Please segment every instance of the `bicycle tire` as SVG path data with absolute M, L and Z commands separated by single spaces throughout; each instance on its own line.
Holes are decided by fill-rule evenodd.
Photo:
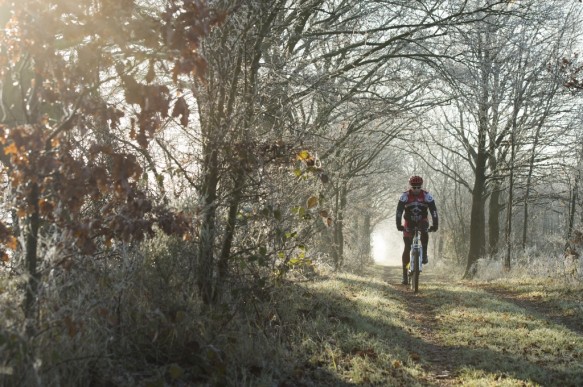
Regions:
M 419 282 L 419 275 L 420 273 L 417 267 L 414 271 L 412 274 L 412 289 L 414 293 L 416 293 L 418 292 Z
M 411 290 L 413 290 L 415 294 L 416 293 L 418 292 L 419 282 L 419 251 L 415 250 L 412 255 L 411 258 L 415 262 L 413 270 L 410 274 L 410 280 Z

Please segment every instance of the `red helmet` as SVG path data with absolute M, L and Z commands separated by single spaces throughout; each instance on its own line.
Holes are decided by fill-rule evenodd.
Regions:
M 422 177 L 418 176 L 414 175 L 416 176 L 411 176 L 409 179 L 409 185 L 412 186 L 420 186 L 423 184 L 423 180 Z

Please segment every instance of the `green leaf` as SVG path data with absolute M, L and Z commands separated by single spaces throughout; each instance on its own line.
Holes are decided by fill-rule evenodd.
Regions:
M 176 317 L 175 319 L 177 323 L 183 322 L 186 316 L 186 313 L 183 311 L 179 311 L 176 313 Z
M 173 363 L 174 364 L 171 364 L 168 370 L 170 376 L 172 380 L 176 380 L 180 378 L 184 375 L 184 369 L 177 364 Z
M 144 385 L 147 387 L 164 387 L 165 384 L 163 379 L 154 379 L 146 381 Z
M 303 150 L 299 152 L 297 156 L 299 160 L 307 160 L 311 158 L 310 154 L 307 150 Z
M 305 214 L 306 210 L 305 208 L 300 206 L 295 206 L 297 207 L 293 207 L 291 210 L 293 214 L 297 214 L 301 219 Z

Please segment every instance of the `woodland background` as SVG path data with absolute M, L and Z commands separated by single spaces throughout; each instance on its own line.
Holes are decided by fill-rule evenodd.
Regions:
M 152 376 L 144 371 L 153 364 L 164 365 L 171 381 L 180 380 L 186 369 L 201 382 L 250 383 L 261 373 L 252 367 L 234 374 L 225 369 L 225 348 L 213 341 L 230 322 L 261 314 L 256 303 L 275 303 L 271 291 L 330 272 L 357 271 L 372 263 L 371 236 L 381 221 L 393 220 L 396 202 L 410 174 L 421 174 L 437 202 L 441 218 L 439 233 L 432 234 L 430 255 L 437 265 L 460 268 L 459 277 L 478 279 L 486 266 L 497 266 L 507 273 L 518 268 L 532 275 L 555 273 L 576 283 L 581 280 L 583 134 L 581 37 L 583 5 L 578 1 L 368 0 L 212 0 L 23 0 L 18 2 L 0 1 L 0 88 L 0 159 L 2 166 L 0 305 L 4 317 L 0 330 L 0 373 L 6 385 L 73 385 L 81 380 L 96 385 L 131 385 Z

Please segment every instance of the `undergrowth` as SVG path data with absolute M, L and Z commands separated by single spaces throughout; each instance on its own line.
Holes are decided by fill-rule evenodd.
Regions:
M 484 277 L 472 282 L 461 282 L 444 261 L 427 266 L 422 278 L 422 292 L 415 296 L 399 285 L 400 268 L 368 266 L 353 274 L 322 271 L 292 271 L 286 280 L 258 283 L 247 277 L 229 285 L 232 291 L 215 307 L 201 305 L 194 281 L 194 247 L 164 236 L 138 248 L 120 247 L 105 255 L 91 259 L 77 257 L 65 266 L 47 255 L 33 332 L 27 330 L 20 306 L 24 278 L 13 270 L 0 273 L 0 308 L 4 318 L 0 327 L 0 386 L 47 386 L 85 385 L 102 386 L 137 386 L 228 385 L 246 386 L 347 385 L 524 385 L 583 384 L 583 340 L 580 329 L 571 328 L 583 320 L 581 284 L 567 281 L 559 270 L 554 278 L 525 276 L 518 265 L 510 273 L 501 271 L 494 260 L 482 265 Z

